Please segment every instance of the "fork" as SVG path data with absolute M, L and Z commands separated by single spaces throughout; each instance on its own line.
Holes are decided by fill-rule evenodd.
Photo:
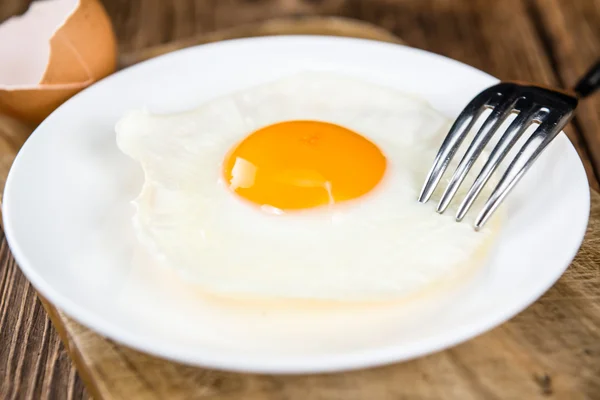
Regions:
M 477 231 L 482 228 L 512 189 L 532 165 L 543 151 L 571 119 L 580 99 L 587 97 L 600 87 L 600 59 L 579 81 L 573 90 L 569 92 L 550 89 L 536 85 L 507 82 L 502 82 L 484 90 L 471 100 L 458 116 L 440 147 L 418 198 L 418 202 L 425 203 L 431 198 L 443 175 L 462 143 L 487 108 L 492 110 L 477 132 L 463 156 L 442 195 L 436 210 L 440 214 L 446 211 L 460 186 L 485 147 L 501 126 L 512 113 L 517 114 L 491 152 L 487 160 L 459 206 L 456 216 L 456 221 L 461 222 L 496 169 L 519 139 L 532 124 L 539 124 L 517 153 L 475 219 L 474 227 Z

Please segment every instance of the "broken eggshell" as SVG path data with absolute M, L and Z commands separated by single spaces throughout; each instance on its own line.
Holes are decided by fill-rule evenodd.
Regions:
M 34 123 L 40 122 L 66 100 L 81 90 L 115 71 L 117 47 L 114 32 L 109 18 L 99 0 L 46 0 L 33 2 L 26 14 L 11 18 L 0 26 L 0 57 L 3 61 L 0 65 L 0 112 Z

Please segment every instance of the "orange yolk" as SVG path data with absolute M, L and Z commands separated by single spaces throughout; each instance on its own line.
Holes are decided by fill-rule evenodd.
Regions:
M 296 210 L 336 203 L 357 198 L 367 193 L 374 188 L 383 177 L 386 167 L 386 159 L 377 146 L 359 134 L 338 125 L 315 121 L 286 121 L 262 128 L 248 136 L 229 153 L 224 162 L 224 176 L 231 189 L 240 196 L 260 206 L 267 205 L 282 210 Z

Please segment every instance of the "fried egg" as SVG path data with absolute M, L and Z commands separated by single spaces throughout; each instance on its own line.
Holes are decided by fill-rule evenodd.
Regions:
M 435 213 L 433 202 L 423 205 L 416 200 L 427 171 L 449 126 L 449 121 L 422 99 L 354 78 L 327 72 L 306 72 L 208 101 L 192 111 L 167 115 L 155 115 L 143 110 L 129 112 L 116 125 L 118 147 L 141 165 L 146 177 L 140 195 L 133 201 L 136 211 L 133 222 L 138 240 L 163 267 L 177 270 L 183 279 L 212 294 L 235 298 L 288 299 L 353 302 L 392 301 L 418 293 L 480 264 L 500 227 L 501 212 L 479 232 L 475 232 L 469 222 L 456 223 L 451 210 L 442 215 Z M 461 190 L 470 187 L 466 181 Z

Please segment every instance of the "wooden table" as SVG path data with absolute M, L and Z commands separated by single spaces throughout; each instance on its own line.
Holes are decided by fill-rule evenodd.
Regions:
M 396 34 L 408 44 L 457 59 L 504 79 L 531 80 L 560 87 L 571 86 L 580 74 L 600 56 L 600 0 L 461 0 L 163 0 L 103 0 L 113 20 L 123 54 L 137 51 L 157 44 L 275 17 L 294 15 L 339 15 L 371 22 Z M 418 375 L 398 376 L 399 384 L 426 385 L 444 378 L 439 376 L 453 368 L 447 379 L 460 379 L 469 383 L 468 392 L 429 393 L 430 398 L 519 398 L 511 395 L 511 379 L 527 379 L 514 384 L 535 386 L 538 397 L 564 398 L 565 393 L 573 393 L 569 398 L 600 399 L 600 303 L 579 303 L 579 296 L 600 294 L 600 271 L 596 268 L 586 270 L 584 279 L 568 273 L 561 280 L 577 279 L 578 288 L 558 284 L 533 306 L 500 328 L 512 340 L 499 343 L 489 335 L 460 346 L 479 346 L 484 341 L 497 351 L 515 352 L 514 346 L 519 346 L 518 365 L 487 365 L 479 372 L 469 366 L 479 360 L 465 358 L 452 351 L 440 361 L 439 368 L 421 371 Z M 0 398 L 77 399 L 89 397 L 34 291 L 18 270 L 2 236 L 0 247 Z M 600 172 L 600 95 L 583 105 L 567 132 L 584 161 L 591 187 L 598 189 Z M 0 0 L 0 20 L 24 10 L 29 0 Z M 292 391 L 273 392 L 251 398 L 295 398 Z M 512 370 L 533 372 L 525 378 Z M 529 323 L 541 319 L 544 323 L 537 328 Z M 545 352 L 548 356 L 542 359 L 531 355 Z M 398 398 L 417 398 L 399 392 Z M 333 392 L 323 398 L 341 398 Z

